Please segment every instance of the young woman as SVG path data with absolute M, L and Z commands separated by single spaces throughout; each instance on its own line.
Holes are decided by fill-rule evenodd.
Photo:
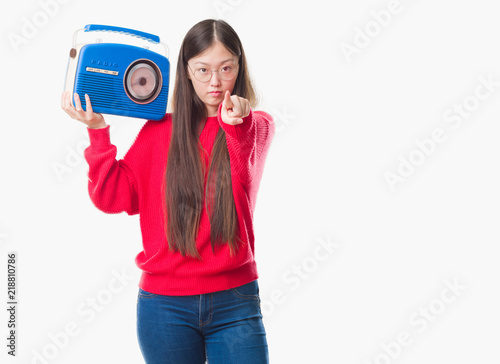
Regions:
M 172 96 L 172 113 L 167 113 L 161 121 L 147 121 L 123 159 L 116 160 L 116 147 L 110 143 L 110 126 L 106 124 L 102 115 L 93 112 L 89 96 L 85 94 L 86 112 L 82 109 L 79 97 L 75 94 L 75 107 L 71 106 L 68 93 L 62 95 L 62 108 L 73 118 L 87 124 L 91 145 L 83 152 L 89 165 L 88 184 L 90 197 L 96 207 L 107 213 L 125 212 L 130 215 L 139 214 L 144 249 L 136 256 L 136 264 L 142 270 L 137 303 L 137 333 L 141 351 L 147 364 L 172 363 L 176 364 L 221 363 L 268 363 L 268 346 L 261 312 L 257 270 L 254 253 L 253 213 L 266 158 L 275 130 L 271 116 L 264 112 L 254 110 L 256 101 L 241 41 L 233 28 L 224 21 L 208 19 L 195 24 L 185 36 L 179 53 L 174 90 Z

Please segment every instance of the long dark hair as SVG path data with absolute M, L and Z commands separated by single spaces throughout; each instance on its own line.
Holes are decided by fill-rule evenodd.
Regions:
M 177 64 L 175 84 L 172 99 L 172 133 L 169 149 L 164 183 L 162 193 L 165 199 L 162 204 L 165 220 L 165 231 L 170 251 L 179 250 L 184 257 L 188 254 L 198 259 L 202 259 L 196 248 L 196 240 L 201 217 L 203 196 L 205 194 L 205 207 L 210 219 L 211 230 L 210 234 L 212 253 L 218 245 L 228 243 L 232 257 L 238 248 L 238 242 L 243 241 L 239 238 L 238 221 L 232 190 L 230 162 L 224 129 L 219 128 L 210 158 L 206 190 L 204 191 L 204 177 L 206 169 L 199 153 L 206 153 L 199 140 L 199 135 L 202 123 L 208 116 L 206 106 L 196 93 L 187 73 L 187 62 L 217 42 L 221 43 L 230 52 L 238 57 L 239 69 L 232 94 L 248 99 L 252 108 L 257 104 L 256 96 L 249 75 L 244 51 L 240 39 L 232 27 L 223 20 L 206 19 L 196 24 L 187 33 L 182 43 Z

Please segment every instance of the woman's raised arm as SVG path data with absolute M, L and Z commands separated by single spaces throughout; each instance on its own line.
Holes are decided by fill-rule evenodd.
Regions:
M 102 115 L 93 112 L 89 96 L 85 94 L 87 110 L 82 109 L 79 97 L 75 94 L 75 108 L 70 103 L 70 92 L 64 92 L 61 99 L 62 108 L 74 119 L 82 122 L 87 125 L 91 145 L 84 150 L 84 156 L 89 166 L 88 177 L 88 190 L 91 200 L 98 209 L 107 213 L 119 213 L 124 211 L 130 215 L 137 214 L 139 210 L 138 186 L 136 177 L 127 158 L 131 154 L 127 153 L 124 159 L 116 160 L 117 148 L 110 141 L 110 126 L 106 124 Z

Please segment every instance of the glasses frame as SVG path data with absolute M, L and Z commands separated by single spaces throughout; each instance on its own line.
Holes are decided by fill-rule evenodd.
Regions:
M 220 79 L 224 81 L 228 81 L 232 80 L 236 77 L 237 77 L 239 70 L 239 64 L 235 67 L 236 71 L 235 69 L 234 76 L 230 79 L 225 79 L 220 76 L 220 69 L 216 70 L 211 70 L 210 78 L 208 80 L 204 81 L 200 80 L 196 75 L 195 73 L 198 69 L 197 68 L 194 72 L 192 69 L 189 64 L 188 62 L 187 64 L 194 77 L 200 82 L 206 83 L 210 81 L 212 79 L 214 71 L 215 72 L 217 72 L 219 76 Z M 200 67 L 203 68 L 207 68 L 205 67 Z

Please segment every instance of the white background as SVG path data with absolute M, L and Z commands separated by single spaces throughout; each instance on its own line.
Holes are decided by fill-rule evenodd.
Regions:
M 256 255 L 263 312 L 272 363 L 420 363 L 491 363 L 499 361 L 499 257 L 500 177 L 498 171 L 500 103 L 500 24 L 493 0 L 477 0 L 325 1 L 222 0 L 218 1 L 30 1 L 6 2 L 1 13 L 0 239 L 1 363 L 44 363 L 33 356 L 44 351 L 54 356 L 49 363 L 143 363 L 135 331 L 137 288 L 140 272 L 133 261 L 142 248 L 138 215 L 105 214 L 95 208 L 87 194 L 87 165 L 80 151 L 89 143 L 85 125 L 70 118 L 59 104 L 74 30 L 92 23 L 127 27 L 159 35 L 169 46 L 174 70 L 181 41 L 191 26 L 205 18 L 223 18 L 233 26 L 243 42 L 252 75 L 263 101 L 260 108 L 274 116 L 277 129 L 267 160 L 255 212 Z M 8 251 L 18 254 L 18 357 L 7 356 L 6 268 Z M 120 159 L 125 153 L 146 120 L 106 116 Z M 105 298 L 108 285 L 117 273 L 126 275 L 121 290 L 92 312 L 87 298 Z M 385 175 L 401 175 L 404 162 L 408 173 L 392 189 Z M 441 140 L 427 143 L 427 155 L 415 143 L 430 138 L 441 129 Z M 70 324 L 78 333 L 64 342 L 62 333 Z M 22 34 L 27 22 L 39 24 L 27 38 Z M 494 80 L 491 92 L 481 86 L 480 78 Z M 459 119 L 453 107 L 469 108 L 468 115 Z M 54 166 L 65 165 L 69 171 L 58 177 Z M 357 48 L 349 58 L 341 47 Z M 446 280 L 459 287 L 448 291 Z M 59 349 L 50 337 L 60 337 Z M 25 40 L 16 46 L 14 38 Z

